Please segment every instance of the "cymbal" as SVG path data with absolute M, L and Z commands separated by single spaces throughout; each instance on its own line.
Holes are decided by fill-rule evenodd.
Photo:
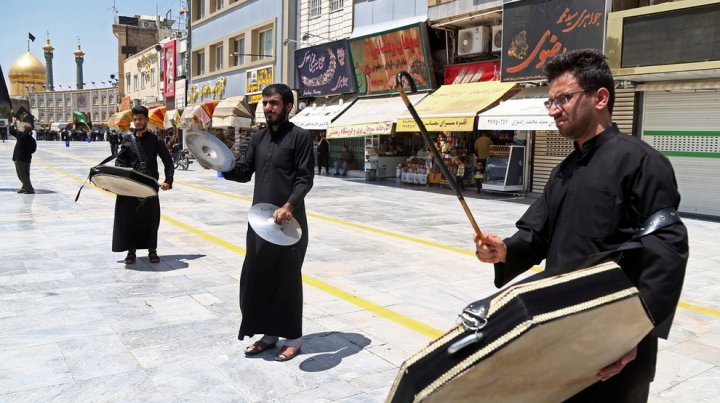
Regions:
M 298 221 L 294 218 L 283 224 L 276 224 L 273 218 L 273 214 L 279 207 L 269 203 L 258 203 L 251 207 L 248 214 L 248 222 L 256 234 L 265 240 L 276 245 L 287 246 L 293 245 L 299 241 L 302 235 L 302 229 Z
M 187 147 L 198 160 L 202 164 L 221 172 L 226 172 L 232 170 L 235 166 L 235 159 L 230 149 L 219 139 L 215 136 L 207 132 L 198 130 L 191 130 L 186 133 L 186 141 Z

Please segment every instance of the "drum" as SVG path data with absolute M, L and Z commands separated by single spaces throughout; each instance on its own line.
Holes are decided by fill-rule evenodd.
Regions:
M 95 186 L 115 194 L 123 196 L 128 196 L 140 198 L 155 197 L 158 195 L 159 185 L 156 179 L 129 168 L 104 165 L 99 165 L 91 168 L 89 179 Z
M 610 262 L 556 276 L 543 278 L 543 273 L 470 305 L 460 315 L 460 325 L 434 341 L 403 363 L 388 397 L 387 402 L 411 402 L 415 401 L 438 402 L 560 402 L 596 382 L 599 370 L 617 360 L 637 345 L 653 326 L 635 288 L 616 263 Z

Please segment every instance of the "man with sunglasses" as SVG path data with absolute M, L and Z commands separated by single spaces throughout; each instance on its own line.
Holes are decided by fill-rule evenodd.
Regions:
M 549 98 L 545 104 L 561 135 L 573 141 L 575 150 L 553 170 L 541 198 L 535 201 L 516 224 L 518 231 L 512 236 L 503 240 L 495 234 L 488 234 L 482 239 L 475 237 L 476 254 L 481 261 L 495 264 L 495 286 L 500 287 L 545 258 L 545 271 L 550 274 L 558 274 L 579 269 L 576 263 L 591 255 L 613 251 L 630 240 L 653 214 L 665 209 L 677 209 L 680 199 L 673 169 L 668 159 L 637 137 L 621 134 L 611 118 L 615 97 L 613 78 L 604 56 L 596 50 L 584 49 L 558 55 L 547 63 L 545 70 L 549 83 Z M 570 399 L 577 402 L 642 402 L 648 399 L 650 382 L 654 379 L 658 337 L 667 338 L 681 291 L 688 255 L 688 241 L 686 227 L 678 218 L 669 225 L 639 239 L 642 248 L 625 252 L 617 262 L 640 292 L 641 297 L 655 324 L 654 329 L 633 349 L 605 368 L 598 368 L 597 382 Z

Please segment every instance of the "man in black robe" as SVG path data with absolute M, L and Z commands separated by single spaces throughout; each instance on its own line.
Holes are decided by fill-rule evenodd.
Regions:
M 36 150 L 36 140 L 31 136 L 32 127 L 32 123 L 23 123 L 23 131 L 17 131 L 14 127 L 17 121 L 13 117 L 13 123 L 10 129 L 12 135 L 17 139 L 12 158 L 15 165 L 18 178 L 22 184 L 21 189 L 16 193 L 34 194 L 35 192 L 30 179 L 30 168 L 32 159 L 32 155 Z
M 148 249 L 148 258 L 151 263 L 156 263 L 160 261 L 157 251 L 157 237 L 161 214 L 159 201 L 158 197 L 139 198 L 118 195 L 116 199 L 113 235 L 112 252 L 128 251 L 124 263 L 129 264 L 136 263 L 136 249 Z M 134 133 L 125 134 L 122 139 L 121 146 L 116 159 L 116 166 L 128 167 L 159 180 L 157 157 L 163 161 L 165 178 L 160 187 L 164 191 L 172 188 L 174 169 L 172 158 L 163 141 L 147 129 L 148 109 L 143 106 L 137 106 L 132 109 L 133 120 L 135 127 Z
M 678 207 L 680 200 L 673 169 L 668 159 L 643 141 L 633 136 L 621 134 L 611 118 L 614 101 L 614 81 L 604 56 L 596 50 L 578 50 L 556 56 L 544 67 L 549 83 L 549 98 L 546 105 L 560 133 L 565 137 L 574 141 L 575 150 L 553 170 L 541 198 L 532 204 L 517 224 L 518 232 L 504 240 L 493 234 L 475 239 L 478 259 L 495 265 L 495 284 L 499 287 L 546 258 L 546 273 L 558 274 L 579 268 L 572 264 L 594 254 L 612 251 L 630 240 L 647 219 L 660 210 Z M 648 400 L 650 382 L 654 379 L 658 337 L 667 338 L 682 287 L 688 256 L 688 238 L 685 226 L 678 220 L 671 224 L 639 239 L 643 248 L 624 252 L 618 263 L 639 291 L 642 299 L 655 324 L 654 329 L 632 350 L 607 367 L 598 370 L 598 381 L 570 399 L 574 402 L 639 402 Z
M 302 227 L 302 237 L 295 245 L 281 246 L 270 243 L 257 236 L 250 225 L 247 231 L 247 249 L 240 280 L 240 306 L 242 318 L 238 339 L 264 333 L 262 338 L 246 348 L 245 355 L 255 355 L 275 346 L 280 336 L 287 340 L 274 358 L 278 361 L 286 361 L 295 357 L 300 351 L 300 339 L 302 335 L 302 308 L 303 302 L 301 270 L 308 243 L 308 229 L 304 203 L 304 198 L 313 186 L 314 170 L 313 141 L 309 133 L 288 121 L 288 116 L 293 106 L 292 90 L 284 84 L 271 84 L 262 91 L 262 103 L 268 127 L 254 134 L 244 157 L 238 160 L 234 169 L 222 174 L 226 179 L 247 183 L 255 173 L 253 204 L 270 203 L 280 207 L 272 214 L 277 223 L 285 223 L 294 217 Z

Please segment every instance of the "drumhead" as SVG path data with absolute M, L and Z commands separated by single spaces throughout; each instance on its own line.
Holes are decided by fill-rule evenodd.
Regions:
M 157 197 L 157 190 L 152 187 L 129 178 L 101 173 L 97 173 L 91 177 L 91 182 L 96 186 L 110 192 L 118 195 L 142 198 L 153 197 Z

